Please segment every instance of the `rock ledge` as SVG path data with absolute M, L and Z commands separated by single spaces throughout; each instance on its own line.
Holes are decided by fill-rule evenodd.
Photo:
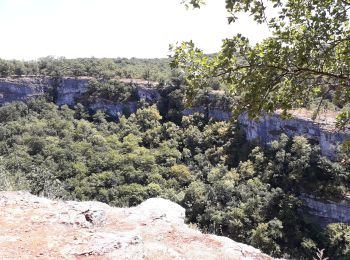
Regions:
M 55 201 L 39 197 L 23 192 L 0 192 L 0 253 L 1 259 L 130 259 L 236 259 L 265 260 L 273 259 L 250 246 L 236 242 L 227 238 L 213 235 L 205 234 L 190 228 L 184 223 L 185 209 L 178 205 L 165 199 L 157 198 L 149 199 L 135 208 L 114 208 L 102 203 L 94 202 Z

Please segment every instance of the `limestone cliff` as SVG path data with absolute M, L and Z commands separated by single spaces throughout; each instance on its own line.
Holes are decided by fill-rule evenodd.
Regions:
M 78 77 L 80 78 L 64 77 L 55 78 L 53 77 L 30 77 L 26 78 L 0 78 L 0 105 L 16 101 L 26 101 L 26 100 L 47 94 L 52 96 L 58 106 L 65 105 L 74 106 L 82 95 L 88 91 L 89 81 L 93 78 L 87 77 Z M 155 89 L 156 83 L 141 80 L 129 79 L 120 79 L 121 82 L 132 85 L 136 88 L 137 94 L 139 99 L 143 99 L 147 101 L 153 101 L 159 99 L 160 96 L 157 90 Z M 90 104 L 89 108 L 93 110 L 100 109 L 105 109 L 113 115 L 122 111 L 125 106 L 133 112 L 137 109 L 135 103 L 119 104 L 104 100 L 98 100 L 95 104 Z
M 334 153 L 334 147 L 338 144 L 350 139 L 350 130 L 342 131 L 336 131 L 334 128 L 334 121 L 335 115 L 326 116 L 320 120 L 312 121 L 310 115 L 305 115 L 304 111 L 294 111 L 294 118 L 289 120 L 282 120 L 277 113 L 271 116 L 264 115 L 257 121 L 251 120 L 245 115 L 239 116 L 239 122 L 243 125 L 248 140 L 258 139 L 262 144 L 267 144 L 272 141 L 277 139 L 280 134 L 284 133 L 290 136 L 303 135 L 313 140 L 320 145 L 322 153 L 328 157 L 332 157 Z M 71 106 L 75 105 L 77 101 L 88 89 L 88 85 L 91 78 L 85 77 L 75 78 L 65 77 L 61 78 L 39 77 L 33 77 L 31 78 L 6 78 L 0 79 L 0 105 L 14 101 L 24 101 L 31 98 L 43 95 L 46 93 L 53 95 L 55 100 L 58 105 L 62 105 L 66 104 Z M 159 100 L 160 95 L 155 87 L 158 83 L 132 79 L 120 79 L 121 82 L 133 85 L 137 89 L 138 98 L 153 102 Z M 132 102 L 120 104 L 111 102 L 106 100 L 100 100 L 89 105 L 89 109 L 94 110 L 99 109 L 103 109 L 113 116 L 123 112 L 125 109 L 131 112 L 136 112 L 136 103 Z M 218 120 L 230 120 L 230 112 L 217 107 L 208 109 L 209 116 Z M 196 112 L 204 112 L 204 108 L 195 107 L 186 109 L 182 111 L 185 116 Z
M 296 136 L 301 135 L 306 137 L 315 143 L 319 144 L 321 149 L 322 154 L 331 158 L 333 157 L 337 145 L 341 144 L 350 139 L 350 129 L 339 131 L 335 128 L 335 115 L 330 116 L 327 115 L 321 116 L 316 120 L 312 120 L 310 114 L 311 112 L 303 110 L 291 111 L 293 118 L 286 120 L 282 120 L 278 113 L 270 116 L 266 115 L 262 116 L 259 120 L 250 120 L 246 114 L 239 116 L 239 121 L 244 127 L 246 135 L 248 141 L 257 140 L 264 145 L 266 145 L 272 141 L 279 138 L 280 134 L 284 133 L 290 136 Z
M 24 101 L 30 98 L 41 96 L 47 93 L 52 94 L 58 105 L 62 105 L 65 104 L 70 105 L 74 105 L 76 99 L 83 93 L 87 91 L 88 86 L 89 78 L 62 78 L 40 77 L 32 77 L 28 78 L 0 78 L 0 104 L 2 105 L 10 102 L 17 101 Z
M 55 201 L 38 197 L 22 192 L 0 192 L 0 259 L 128 259 L 132 260 L 143 259 L 208 259 L 212 260 L 237 259 L 263 260 L 274 259 L 250 246 L 236 242 L 227 238 L 208 234 L 204 234 L 184 224 L 185 209 L 175 203 L 159 198 L 150 199 L 134 208 L 113 208 L 103 203 L 93 202 Z
M 305 195 L 301 197 L 305 203 L 309 213 L 313 218 L 314 222 L 318 223 L 322 226 L 326 226 L 328 224 L 338 222 L 350 224 L 350 199 L 349 197 L 340 202 L 326 201 L 322 201 L 312 197 Z
M 0 78 L 0 105 L 7 103 L 15 101 L 24 101 L 29 98 L 44 95 L 44 93 L 48 91 L 49 83 L 49 78 L 14 78 L 16 79 L 8 78 Z

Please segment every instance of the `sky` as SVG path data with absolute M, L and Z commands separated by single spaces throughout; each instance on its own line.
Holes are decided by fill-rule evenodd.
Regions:
M 207 53 L 213 53 L 219 51 L 223 38 L 230 38 L 236 34 L 241 33 L 253 42 L 258 42 L 270 34 L 265 26 L 258 26 L 247 16 L 242 16 L 238 23 L 228 26 L 224 0 L 207 0 L 207 4 L 199 10 L 188 10 L 181 4 L 181 0 L 0 0 L 0 58 L 9 59 L 29 60 L 49 56 L 73 58 L 82 57 L 104 57 L 115 58 L 119 57 L 156 58 L 166 57 L 170 54 L 169 45 L 191 40 Z

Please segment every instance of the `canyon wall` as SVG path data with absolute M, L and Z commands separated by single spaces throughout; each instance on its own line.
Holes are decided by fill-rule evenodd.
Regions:
M 324 201 L 319 200 L 319 199 L 304 195 L 300 198 L 304 201 L 309 213 L 314 218 L 312 219 L 322 226 L 332 223 L 338 222 L 350 224 L 350 198 L 347 198 L 340 202 Z
M 213 118 L 220 121 L 229 121 L 231 117 L 231 113 L 228 111 L 224 111 L 220 109 L 216 108 L 209 108 L 208 111 L 208 116 L 211 118 Z M 192 108 L 187 108 L 182 111 L 182 114 L 186 116 L 196 113 L 205 113 L 205 109 L 201 107 L 194 107 Z
M 273 115 L 264 115 L 258 120 L 250 120 L 246 114 L 239 116 L 239 121 L 245 130 L 246 136 L 248 141 L 257 140 L 262 144 L 266 145 L 272 141 L 277 140 L 280 134 L 284 133 L 289 136 L 296 136 L 301 135 L 306 137 L 314 143 L 319 144 L 323 155 L 331 158 L 334 156 L 335 150 L 337 145 L 341 144 L 350 139 L 350 133 L 349 129 L 338 131 L 335 127 L 335 117 L 329 117 L 319 118 L 316 120 L 311 120 L 311 115 L 299 116 L 303 113 L 295 113 L 293 118 L 286 120 L 281 120 L 281 117 L 277 113 Z
M 0 104 L 2 105 L 10 102 L 17 101 L 24 101 L 31 97 L 35 97 L 44 95 L 48 90 L 50 85 L 48 78 L 20 78 L 16 79 L 10 78 L 0 78 Z
M 0 78 L 0 105 L 15 101 L 25 101 L 31 98 L 41 96 L 48 94 L 52 95 L 58 105 L 74 105 L 77 98 L 87 91 L 89 79 L 87 78 L 62 78 L 40 77 L 33 77 L 29 78 Z
M 30 78 L 0 78 L 0 105 L 16 101 L 25 101 L 29 99 L 47 95 L 51 95 L 57 105 L 61 106 L 64 105 L 74 106 L 82 95 L 88 91 L 90 78 L 88 77 L 73 78 L 69 77 L 58 78 L 44 77 L 34 77 Z M 100 109 L 105 110 L 109 115 L 117 117 L 118 114 L 122 114 L 126 110 L 132 113 L 136 111 L 137 107 L 137 102 L 114 103 L 108 100 L 100 99 L 89 105 L 88 108 L 93 111 Z M 157 100 L 161 97 L 158 92 L 154 87 L 155 83 L 146 81 L 127 79 L 122 79 L 122 83 L 131 84 L 136 88 L 138 99 L 143 99 L 149 102 Z
M 262 144 L 266 145 L 272 141 L 277 139 L 282 132 L 290 136 L 302 135 L 319 144 L 323 154 L 331 158 L 333 157 L 335 147 L 350 139 L 350 128 L 339 132 L 335 128 L 335 115 L 328 116 L 315 120 L 311 120 L 311 115 L 307 115 L 299 111 L 294 113 L 294 118 L 287 120 L 282 120 L 278 113 L 270 116 L 266 115 L 255 121 L 250 119 L 245 113 L 239 117 L 239 122 L 244 128 L 248 141 L 257 140 Z M 88 85 L 91 78 L 85 77 L 75 78 L 67 77 L 61 78 L 39 77 L 31 78 L 5 78 L 0 79 L 0 105 L 15 101 L 24 101 L 30 98 L 41 96 L 48 94 L 53 96 L 57 105 L 65 105 L 73 106 L 82 95 L 88 91 Z M 120 81 L 124 83 L 133 85 L 136 89 L 139 100 L 143 99 L 149 102 L 155 102 L 160 99 L 160 95 L 156 87 L 157 83 L 134 79 L 121 79 Z M 101 99 L 92 104 L 89 104 L 89 108 L 93 111 L 99 109 L 103 109 L 112 116 L 116 116 L 124 111 L 135 112 L 137 108 L 136 102 L 116 103 L 106 100 Z M 230 119 L 230 112 L 217 107 L 208 109 L 208 115 L 213 118 L 226 121 Z M 197 112 L 205 112 L 205 108 L 195 107 L 186 109 L 182 111 L 183 115 L 188 115 Z
M 49 80 L 48 83 L 52 87 L 55 92 L 55 100 L 56 104 L 60 106 L 63 105 L 67 105 L 72 106 L 76 104 L 78 98 L 80 98 L 84 93 L 88 91 L 88 86 L 90 78 L 61 78 L 57 79 Z
M 323 154 L 331 158 L 334 156 L 334 149 L 337 144 L 341 144 L 350 139 L 350 130 L 338 131 L 335 128 L 334 116 L 328 116 L 314 120 L 310 120 L 311 116 L 300 112 L 296 112 L 293 119 L 283 120 L 282 121 L 278 113 L 270 116 L 266 115 L 256 121 L 249 119 L 247 115 L 242 115 L 238 118 L 240 123 L 244 128 L 247 139 L 250 141 L 257 139 L 261 144 L 266 145 L 270 142 L 277 139 L 282 132 L 290 136 L 302 135 L 307 137 L 320 145 Z M 62 78 L 36 77 L 34 78 L 5 78 L 0 79 L 0 105 L 15 101 L 23 101 L 40 96 L 48 95 L 52 95 L 58 105 L 75 105 L 78 99 L 87 91 L 90 78 Z M 310 210 L 316 216 L 323 218 L 322 222 L 338 221 L 349 223 L 350 210 L 349 207 L 350 203 L 342 204 L 331 202 L 327 203 L 308 198 L 303 200 L 308 204 Z M 109 114 L 116 117 L 120 114 L 126 111 L 131 112 L 135 112 L 137 108 L 137 102 L 116 103 L 106 100 L 101 99 L 89 105 L 89 109 L 93 111 L 99 109 L 103 109 Z M 154 102 L 160 99 L 160 95 L 155 87 L 157 83 L 139 80 L 125 79 L 121 79 L 123 83 L 131 84 L 137 89 L 138 99 L 143 99 L 147 101 Z M 219 120 L 224 120 L 226 121 L 230 119 L 230 112 L 217 108 L 212 108 L 207 111 L 209 116 Z M 205 112 L 204 108 L 197 107 L 185 109 L 182 113 L 188 115 L 198 112 Z

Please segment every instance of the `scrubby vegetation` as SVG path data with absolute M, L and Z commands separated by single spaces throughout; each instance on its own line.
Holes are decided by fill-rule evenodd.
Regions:
M 20 76 L 44 76 L 59 77 L 64 76 L 79 77 L 84 76 L 107 79 L 114 78 L 136 78 L 164 82 L 168 81 L 172 76 L 177 74 L 175 70 L 171 70 L 169 64 L 171 59 L 139 59 L 133 58 L 129 59 L 123 58 L 118 58 L 114 59 L 108 58 L 101 59 L 95 58 L 89 58 L 67 59 L 63 57 L 59 58 L 50 57 L 46 57 L 33 61 L 28 61 L 8 60 L 0 59 L 0 77 Z
M 207 231 L 231 237 L 235 240 L 253 245 L 272 255 L 309 259 L 314 256 L 317 248 L 325 248 L 326 255 L 339 259 L 349 257 L 350 244 L 347 225 L 335 223 L 323 229 L 312 223 L 305 212 L 300 195 L 304 193 L 335 200 L 343 198 L 349 188 L 350 168 L 349 158 L 344 154 L 339 156 L 339 161 L 333 162 L 321 156 L 318 147 L 309 143 L 304 137 L 287 138 L 284 134 L 267 149 L 246 141 L 240 126 L 229 122 L 217 122 L 200 113 L 182 117 L 181 111 L 184 106 L 184 91 L 179 83 L 162 88 L 162 97 L 157 106 L 140 103 L 137 112 L 128 116 L 121 116 L 118 121 L 107 116 L 102 110 L 91 114 L 80 104 L 73 108 L 65 106 L 59 107 L 43 99 L 34 100 L 27 103 L 12 103 L 0 108 L 0 156 L 1 160 L 0 185 L 2 189 L 26 189 L 35 194 L 66 199 L 97 200 L 116 206 L 135 206 L 147 198 L 160 196 L 179 203 L 186 208 L 188 221 Z M 92 97 L 95 92 L 102 96 L 106 93 L 111 93 L 115 100 L 121 102 L 130 99 L 130 92 L 120 90 L 120 85 L 95 83 L 96 90 L 90 93 Z M 196 98 L 198 103 L 207 100 L 203 93 Z

